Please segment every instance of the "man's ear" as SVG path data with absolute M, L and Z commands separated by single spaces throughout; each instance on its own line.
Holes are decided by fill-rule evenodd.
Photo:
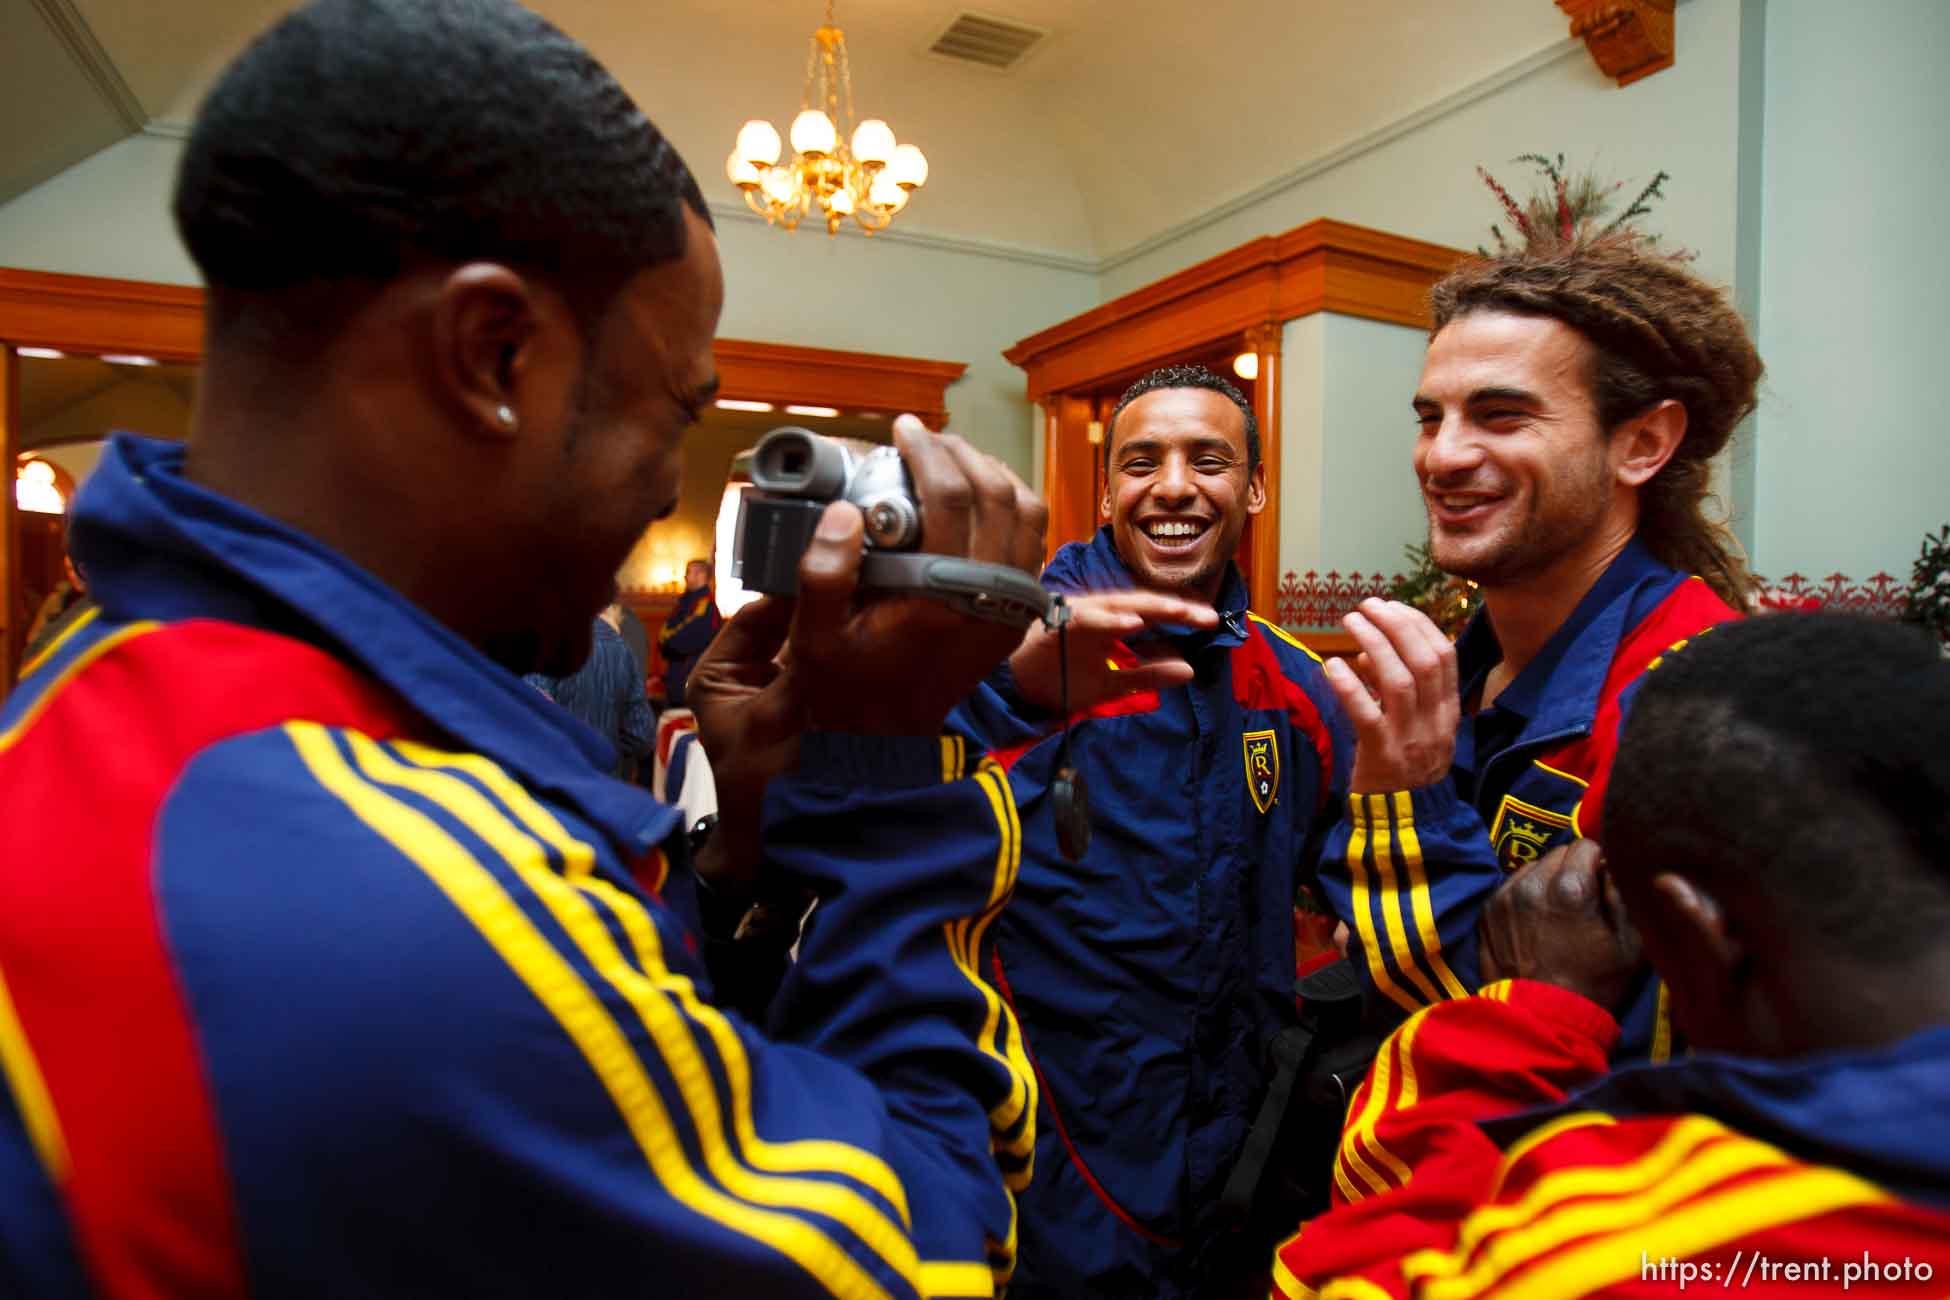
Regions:
M 448 404 L 462 412 L 462 427 L 473 435 L 507 439 L 518 434 L 524 422 L 519 379 L 533 362 L 533 353 L 541 329 L 540 306 L 534 290 L 522 276 L 503 265 L 471 262 L 450 272 L 434 290 L 432 325 L 433 362 L 436 379 Z
M 1668 463 L 1683 441 L 1689 423 L 1686 408 L 1677 400 L 1665 399 L 1644 414 L 1626 423 L 1612 439 L 1611 449 L 1614 471 L 1620 484 L 1638 488 L 1649 481 Z
M 1112 480 L 1111 476 L 1107 470 L 1105 478 L 1104 486 L 1099 503 L 1099 517 L 1103 520 L 1109 520 L 1113 513 L 1112 488 Z
M 1660 973 L 1670 990 L 1675 1018 L 1689 1038 L 1702 1047 L 1727 1047 L 1743 1040 L 1746 991 L 1742 987 L 1750 957 L 1745 944 L 1730 928 L 1725 911 L 1716 898 L 1696 882 L 1674 872 L 1664 872 L 1650 882 L 1661 915 L 1642 919 L 1645 925 L 1662 929 L 1657 945 Z
M 1255 515 L 1262 512 L 1266 506 L 1265 465 L 1262 461 L 1254 465 L 1249 475 L 1246 499 L 1246 508 L 1249 515 Z

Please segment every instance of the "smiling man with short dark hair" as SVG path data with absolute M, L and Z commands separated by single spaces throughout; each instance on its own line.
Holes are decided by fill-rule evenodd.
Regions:
M 1022 808 L 1025 859 L 1015 902 L 997 923 L 989 960 L 1018 1013 L 1027 1051 L 1045 1086 L 1034 1183 L 1022 1194 L 1022 1264 L 1010 1294 L 1025 1297 L 1227 1297 L 1261 1293 L 1271 1240 L 1223 1221 L 1219 1199 L 1274 1070 L 1266 1042 L 1294 1020 L 1294 893 L 1347 784 L 1350 743 L 1316 657 L 1247 607 L 1245 583 L 1232 560 L 1249 519 L 1266 501 L 1255 417 L 1237 388 L 1205 367 L 1171 366 L 1144 376 L 1125 393 L 1106 429 L 1105 525 L 1090 542 L 1062 547 L 1044 573 L 1045 584 L 1073 595 L 1068 704 L 1075 719 L 1068 756 L 1086 784 L 1093 827 L 1089 849 L 1073 862 L 1060 849 L 1050 784 L 1064 758 L 1057 638 L 1038 631 L 959 715 L 1009 771 Z

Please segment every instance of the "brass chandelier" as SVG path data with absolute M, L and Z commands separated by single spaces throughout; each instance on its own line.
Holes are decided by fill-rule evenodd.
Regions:
M 727 177 L 741 190 L 750 209 L 790 231 L 809 217 L 823 221 L 832 236 L 850 216 L 869 236 L 886 227 L 928 177 L 928 162 L 919 147 L 897 143 L 889 124 L 875 117 L 854 124 L 850 71 L 844 33 L 834 22 L 832 0 L 827 0 L 824 24 L 811 37 L 801 108 L 788 133 L 795 156 L 783 162 L 780 135 L 769 121 L 754 119 L 743 124 L 726 165 Z

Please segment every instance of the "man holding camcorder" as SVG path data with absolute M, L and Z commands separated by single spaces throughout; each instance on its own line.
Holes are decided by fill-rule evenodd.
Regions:
M 986 1296 L 1010 1274 L 1036 1101 L 1012 1019 L 974 969 L 974 944 L 1011 894 L 1021 835 L 1005 778 L 940 733 L 947 711 L 1020 641 L 1020 632 L 929 600 L 857 602 L 864 519 L 851 504 L 824 506 L 794 567 L 799 598 L 754 605 L 721 632 L 702 716 L 722 791 L 764 816 L 765 869 L 816 890 L 822 906 L 761 1032 L 715 1008 L 695 928 L 738 911 L 757 837 L 704 844 L 695 877 L 674 811 L 608 776 L 608 748 L 516 675 L 574 669 L 628 548 L 677 497 L 683 432 L 711 397 L 723 283 L 707 206 L 681 160 L 586 50 L 505 0 L 322 0 L 282 20 L 229 68 L 198 115 L 178 180 L 176 220 L 209 285 L 206 358 L 188 447 L 119 435 L 76 504 L 73 539 L 101 606 L 8 699 L 0 735 L 0 1290 L 26 1295 L 379 1296 L 813 1295 Z M 938 556 L 1020 569 L 1040 556 L 1043 508 L 1000 463 L 906 420 L 895 437 L 927 511 L 919 545 Z

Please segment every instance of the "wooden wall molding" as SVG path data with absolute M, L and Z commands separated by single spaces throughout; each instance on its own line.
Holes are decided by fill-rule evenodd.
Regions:
M 40 346 L 81 353 L 125 352 L 152 356 L 159 360 L 195 362 L 202 355 L 203 290 L 194 287 L 0 268 L 0 342 L 10 346 Z
M 1583 41 L 1600 70 L 1621 87 L 1675 65 L 1675 37 L 1674 0 L 1554 0 L 1570 20 L 1570 35 Z
M 1260 363 L 1253 395 L 1269 489 L 1267 507 L 1248 527 L 1244 553 L 1254 607 L 1272 610 L 1278 595 L 1283 331 L 1285 322 L 1326 310 L 1421 329 L 1430 323 L 1425 299 L 1429 287 L 1466 255 L 1458 250 L 1324 218 L 1275 236 L 1263 236 L 1029 336 L 1003 352 L 1006 359 L 1025 370 L 1029 399 L 1043 404 L 1046 416 L 1044 494 L 1050 505 L 1049 549 L 1093 532 L 1097 515 L 1091 484 L 1101 449 L 1086 441 L 1091 398 L 1109 392 L 1157 365 L 1222 349 L 1255 351 Z
M 1053 393 L 1113 383 L 1158 363 L 1159 358 L 1210 348 L 1257 325 L 1275 324 L 1323 310 L 1421 328 L 1430 322 L 1423 299 L 1428 287 L 1465 255 L 1458 250 L 1323 218 L 1276 236 L 1262 236 L 1019 341 L 1003 355 L 1027 372 L 1029 399 L 1041 402 Z
M 201 359 L 204 292 L 194 287 L 0 268 L 0 345 L 48 347 L 83 354 L 126 351 L 170 361 L 195 362 Z M 894 412 L 912 411 L 938 429 L 946 420 L 945 389 L 966 371 L 965 364 L 896 356 L 718 338 L 714 345 L 724 397 Z
M 937 430 L 947 421 L 945 390 L 966 372 L 966 364 L 887 355 L 734 340 L 718 339 L 714 345 L 723 397 L 747 400 L 800 403 L 897 414 L 911 411 Z

